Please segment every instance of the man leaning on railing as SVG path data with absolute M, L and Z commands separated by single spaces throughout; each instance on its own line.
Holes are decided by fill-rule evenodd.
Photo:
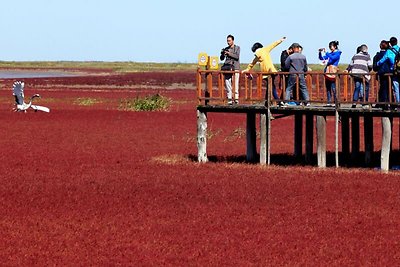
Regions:
M 252 47 L 252 52 L 256 54 L 254 59 L 243 72 L 244 73 L 248 72 L 258 63 L 260 63 L 261 71 L 263 72 L 276 73 L 277 71 L 275 67 L 272 62 L 270 54 L 271 50 L 273 49 L 283 42 L 287 38 L 284 37 L 278 40 L 271 44 L 265 47 L 260 43 L 255 43 Z M 266 82 L 267 91 L 266 89 L 267 94 L 268 92 L 268 79 L 272 79 L 272 90 L 274 99 L 279 99 L 276 88 L 274 80 L 276 76 L 272 74 L 270 78 L 269 75 L 263 75 L 263 78 Z

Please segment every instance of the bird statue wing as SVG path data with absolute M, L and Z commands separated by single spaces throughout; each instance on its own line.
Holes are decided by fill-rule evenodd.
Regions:
M 16 105 L 23 105 L 24 103 L 24 82 L 18 81 L 17 81 L 13 83 L 13 94 L 15 97 Z

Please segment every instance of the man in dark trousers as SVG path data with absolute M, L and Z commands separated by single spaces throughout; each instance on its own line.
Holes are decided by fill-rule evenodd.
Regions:
M 228 70 L 235 71 L 239 71 L 233 74 L 228 74 L 224 75 L 225 85 L 226 93 L 227 91 L 228 104 L 231 105 L 233 104 L 232 98 L 234 97 L 234 103 L 237 104 L 239 103 L 239 89 L 240 67 L 240 63 L 239 59 L 240 55 L 240 47 L 234 43 L 234 36 L 228 34 L 227 38 L 227 42 L 228 46 L 221 51 L 220 60 L 225 60 L 224 64 L 232 67 Z M 233 87 L 232 83 L 232 78 L 234 74 L 234 80 L 235 82 Z
M 386 73 L 391 73 L 390 66 L 387 60 L 386 62 L 385 60 L 384 64 L 379 65 L 377 64 L 384 56 L 389 47 L 389 42 L 383 39 L 380 43 L 380 51 L 374 56 L 373 61 L 373 70 L 378 73 L 377 79 L 380 81 L 380 86 L 378 96 L 378 101 L 381 102 L 388 102 L 389 100 L 389 86 L 388 77 L 384 77 Z M 384 107 L 386 106 L 381 106 Z
M 292 45 L 293 50 L 293 54 L 288 57 L 285 62 L 285 68 L 289 70 L 288 86 L 286 89 L 285 101 L 289 101 L 293 90 L 296 86 L 297 78 L 298 75 L 299 86 L 301 93 L 302 98 L 305 102 L 307 106 L 311 105 L 308 103 L 309 99 L 308 89 L 307 88 L 305 78 L 305 73 L 307 72 L 308 68 L 306 57 L 299 52 L 301 47 L 297 42 Z M 289 105 L 286 102 L 285 105 Z
M 286 59 L 293 53 L 293 50 L 292 45 L 287 49 L 282 51 L 281 54 L 280 58 L 281 68 L 280 67 L 281 72 L 289 72 L 289 70 L 290 69 L 286 68 L 285 63 Z M 284 90 L 287 88 L 288 84 L 288 75 L 283 74 L 280 78 L 280 88 L 282 89 L 281 98 L 283 94 L 283 90 Z M 283 86 L 283 82 L 284 80 L 284 84 Z

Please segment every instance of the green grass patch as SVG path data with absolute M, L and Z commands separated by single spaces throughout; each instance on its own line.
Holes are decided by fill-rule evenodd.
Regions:
M 171 101 L 170 99 L 159 94 L 143 97 L 138 97 L 131 99 L 121 99 L 119 108 L 120 110 L 129 111 L 164 111 L 168 109 L 170 105 Z
M 74 104 L 81 106 L 90 106 L 94 105 L 98 103 L 99 103 L 101 102 L 97 99 L 93 98 L 79 98 L 74 101 Z
M 118 72 L 158 72 L 191 71 L 195 72 L 198 67 L 196 63 L 151 63 L 127 61 L 114 62 L 96 61 L 20 61 L 16 62 L 12 61 L 0 61 L 0 68 L 19 69 L 41 69 L 45 70 L 54 69 L 79 69 L 84 71 L 86 69 L 91 70 L 95 69 L 100 70 Z M 309 64 L 309 67 L 313 70 L 323 70 L 324 66 L 317 64 Z M 244 63 L 241 66 L 241 70 L 245 70 L 248 64 Z M 252 69 L 255 71 L 259 71 L 259 63 Z M 341 64 L 340 69 L 345 69 L 348 64 Z M 278 70 L 280 66 L 278 63 L 274 65 Z
M 126 61 L 127 62 L 116 62 L 94 61 L 84 61 L 86 62 L 78 61 L 28 61 L 24 62 L 4 61 L 0 61 L 0 68 L 19 69 L 41 69 L 45 70 L 54 69 L 65 69 L 94 70 L 92 69 L 117 72 L 154 72 L 161 71 L 159 72 L 188 71 L 196 71 L 198 65 L 194 63 L 150 63 Z

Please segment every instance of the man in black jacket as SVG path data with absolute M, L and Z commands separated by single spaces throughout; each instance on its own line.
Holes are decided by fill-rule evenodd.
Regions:
M 289 69 L 286 68 L 285 63 L 286 59 L 293 53 L 293 48 L 291 45 L 288 49 L 281 52 L 280 63 L 281 61 L 281 71 L 284 72 L 289 72 Z
M 373 70 L 378 73 L 377 78 L 380 82 L 380 86 L 378 94 L 378 101 L 381 102 L 388 102 L 389 100 L 389 85 L 388 78 L 384 76 L 386 73 L 390 73 L 390 69 L 387 63 L 384 64 L 380 66 L 377 65 L 377 62 L 381 60 L 385 54 L 387 49 L 389 48 L 389 42 L 384 40 L 382 40 L 380 44 L 380 49 L 381 49 L 373 58 Z
M 285 63 L 286 59 L 293 53 L 293 43 L 289 48 L 281 52 L 280 62 L 281 64 L 281 72 L 289 72 L 289 70 L 290 69 L 286 68 Z M 283 95 L 283 93 L 286 89 L 288 85 L 288 75 L 281 75 L 280 83 L 280 87 L 282 90 L 281 98 Z M 284 80 L 284 88 L 282 85 Z

